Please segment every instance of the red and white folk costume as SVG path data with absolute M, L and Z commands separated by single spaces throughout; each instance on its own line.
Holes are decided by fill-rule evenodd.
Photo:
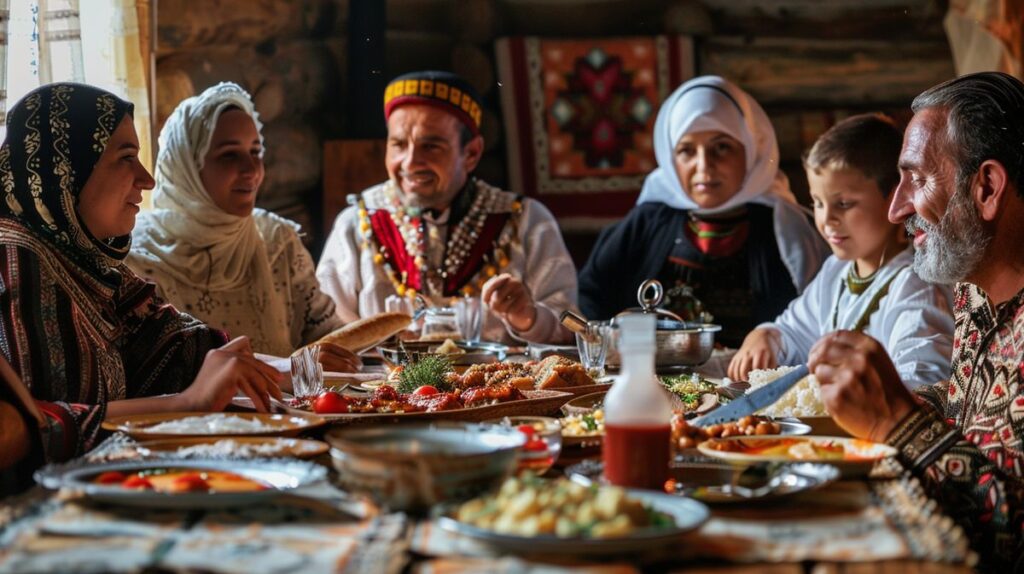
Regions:
M 391 180 L 360 193 L 355 202 L 338 216 L 316 271 L 322 290 L 334 299 L 340 316 L 346 322 L 384 311 L 388 295 L 412 297 L 419 293 L 436 305 L 447 305 L 453 296 L 478 295 L 484 282 L 498 273 L 508 273 L 523 280 L 537 307 L 537 320 L 528 332 L 515 332 L 498 317 L 489 313 L 484 316 L 483 339 L 509 342 L 518 339 L 539 343 L 554 342 L 562 333 L 557 316 L 563 309 L 576 307 L 576 271 L 552 214 L 540 202 L 498 189 L 472 178 L 452 206 L 440 213 L 422 212 L 407 206 L 400 191 Z

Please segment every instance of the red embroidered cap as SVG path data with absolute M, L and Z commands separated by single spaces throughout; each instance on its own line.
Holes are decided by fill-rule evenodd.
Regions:
M 411 103 L 431 105 L 444 110 L 454 115 L 472 131 L 474 135 L 479 135 L 482 113 L 479 94 L 466 80 L 450 72 L 436 71 L 419 71 L 400 76 L 391 81 L 386 88 L 384 96 L 384 113 L 386 121 L 393 110 L 402 105 Z

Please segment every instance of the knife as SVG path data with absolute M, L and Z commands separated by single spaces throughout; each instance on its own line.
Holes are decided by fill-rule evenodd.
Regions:
M 689 422 L 690 426 L 708 426 L 733 421 L 756 412 L 774 403 L 800 380 L 809 374 L 809 368 L 805 365 L 800 365 L 799 367 L 776 380 L 750 393 L 745 394 L 716 409 Z

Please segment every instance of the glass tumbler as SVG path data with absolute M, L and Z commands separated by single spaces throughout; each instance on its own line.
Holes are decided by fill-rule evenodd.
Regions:
M 454 307 L 458 329 L 464 340 L 474 343 L 479 342 L 481 338 L 482 322 L 483 317 L 482 312 L 482 305 L 479 297 L 466 296 L 461 298 L 456 301 Z
M 598 377 L 603 376 L 606 358 L 611 338 L 612 327 L 608 324 L 592 321 L 587 324 L 586 333 L 576 333 L 577 348 L 580 358 L 580 362 L 592 377 Z
M 325 390 L 322 366 L 319 361 L 320 348 L 316 346 L 302 348 L 302 351 L 291 356 L 291 365 L 292 395 L 299 399 L 309 400 L 318 396 Z

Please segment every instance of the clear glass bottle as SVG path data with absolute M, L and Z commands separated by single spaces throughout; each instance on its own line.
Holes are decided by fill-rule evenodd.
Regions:
M 623 317 L 617 321 L 620 333 L 619 348 L 621 359 L 621 373 L 604 400 L 605 422 L 605 434 L 603 450 L 604 472 L 608 481 L 619 486 L 662 490 L 669 476 L 671 408 L 667 393 L 658 380 L 655 373 L 656 341 L 655 337 L 656 319 L 655 315 L 637 314 Z

